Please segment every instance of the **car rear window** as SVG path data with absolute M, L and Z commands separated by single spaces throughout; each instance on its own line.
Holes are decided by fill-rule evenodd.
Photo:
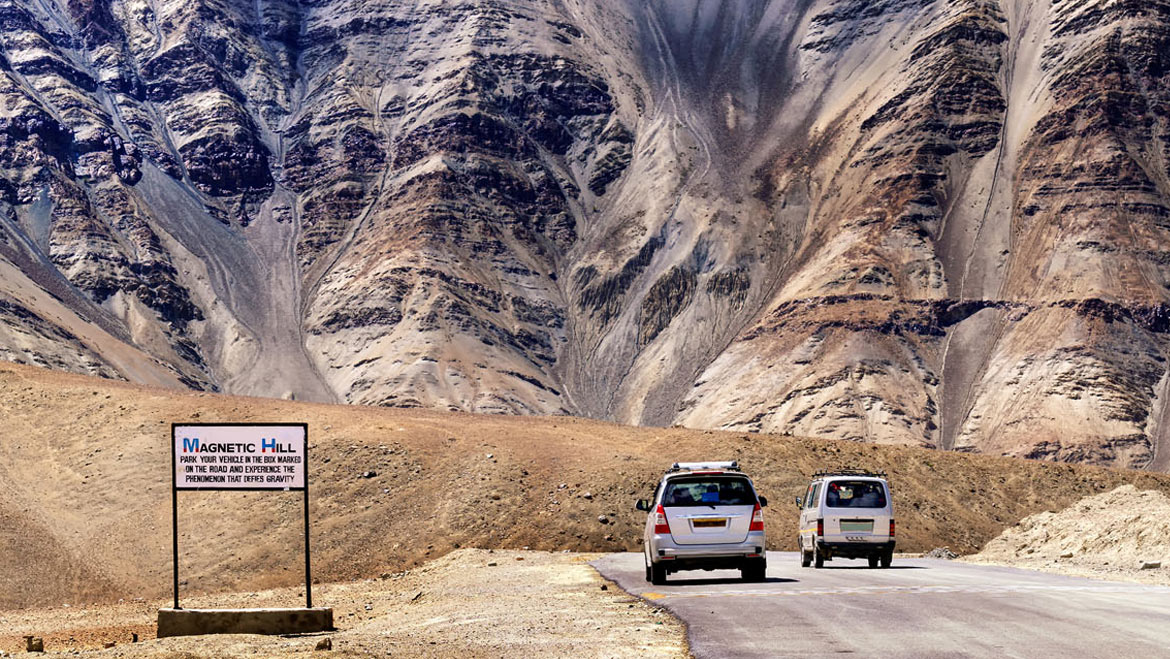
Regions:
M 671 479 L 667 482 L 661 505 L 676 507 L 722 505 L 726 506 L 737 505 L 755 505 L 756 498 L 750 483 L 746 478 L 731 476 L 690 476 Z
M 836 508 L 885 508 L 887 504 L 885 489 L 880 481 L 833 481 L 828 486 L 826 494 L 826 506 Z

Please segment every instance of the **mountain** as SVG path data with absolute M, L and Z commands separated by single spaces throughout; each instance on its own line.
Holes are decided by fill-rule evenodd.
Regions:
M 0 358 L 156 385 L 333 402 L 516 414 L 571 414 L 625 422 L 795 434 L 1163 470 L 1169 469 L 1170 325 L 1170 2 L 1163 0 L 423 0 L 0 0 Z

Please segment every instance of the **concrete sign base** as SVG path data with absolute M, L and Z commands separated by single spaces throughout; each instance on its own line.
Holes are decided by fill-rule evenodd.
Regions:
M 178 636 L 214 634 L 256 634 L 275 635 L 313 633 L 333 630 L 333 612 L 331 608 L 297 608 L 273 609 L 218 609 L 210 610 L 188 609 L 160 609 L 158 613 L 158 627 L 157 634 L 159 638 Z

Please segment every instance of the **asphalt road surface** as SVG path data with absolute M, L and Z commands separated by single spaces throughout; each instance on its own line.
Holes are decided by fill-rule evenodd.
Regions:
M 691 648 L 697 658 L 801 656 L 964 657 L 1015 657 L 1033 659 L 1048 657 L 1170 657 L 1170 588 L 1074 578 L 1038 572 L 930 559 L 895 559 L 891 569 L 869 569 L 864 560 L 835 560 L 822 569 L 800 568 L 797 553 L 769 552 L 766 583 L 742 583 L 738 571 L 682 572 L 671 574 L 666 585 L 654 586 L 645 581 L 642 554 L 612 554 L 593 563 L 600 573 L 631 593 L 664 606 L 688 625 Z

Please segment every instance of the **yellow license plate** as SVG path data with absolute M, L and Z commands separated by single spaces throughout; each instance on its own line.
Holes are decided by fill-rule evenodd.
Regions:
M 709 528 L 722 527 L 726 525 L 726 519 L 697 519 L 692 521 L 695 528 Z

